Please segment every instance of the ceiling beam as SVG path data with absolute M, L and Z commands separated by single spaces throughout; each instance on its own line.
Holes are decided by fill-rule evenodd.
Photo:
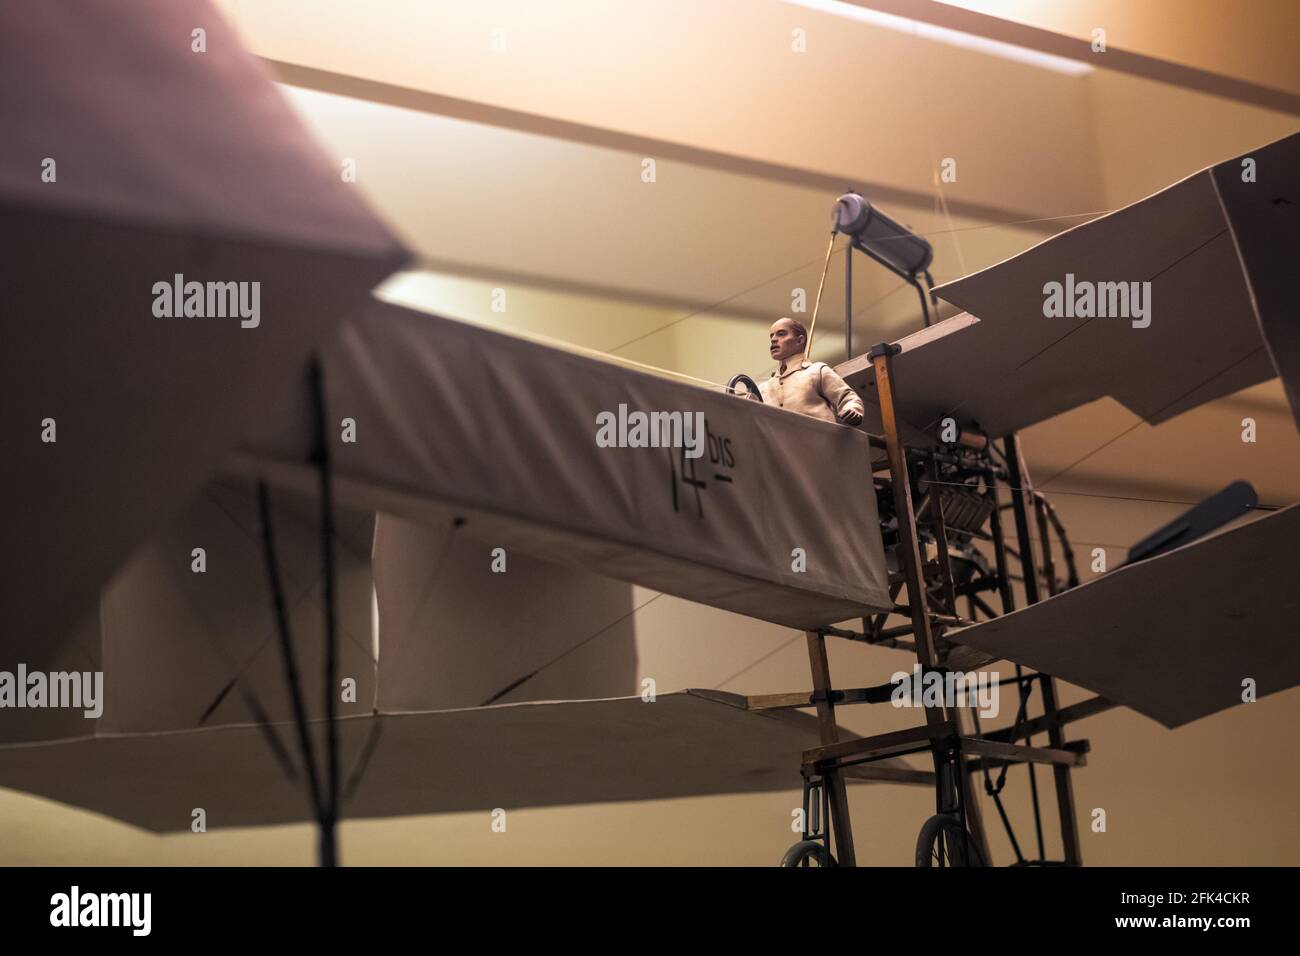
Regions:
M 1294 115 L 1300 115 L 1300 95 L 1238 78 L 1193 67 L 1107 45 L 1103 60 L 1092 50 L 1090 41 L 933 0 L 844 0 L 858 7 L 923 22 L 935 26 L 1088 64 L 1095 67 L 1156 81 L 1191 91 L 1209 94 Z
M 903 204 L 924 208 L 934 204 L 935 193 L 866 181 L 851 175 L 802 168 L 600 127 L 262 57 L 278 81 L 286 85 L 601 148 L 684 163 L 721 172 L 838 193 L 854 188 L 883 204 Z M 989 225 L 1012 224 L 1049 235 L 1060 231 L 1060 217 L 1046 217 L 1012 206 L 950 199 L 946 200 L 950 213 L 986 221 Z

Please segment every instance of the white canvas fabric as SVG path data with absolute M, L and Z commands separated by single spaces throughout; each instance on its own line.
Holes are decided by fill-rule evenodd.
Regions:
M 0 742 L 181 730 L 291 718 L 292 712 L 283 670 L 252 485 L 227 479 L 210 483 L 126 561 L 103 590 L 94 608 L 73 631 L 0 668 L 13 675 L 21 664 L 28 674 L 98 675 L 100 714 L 88 720 L 82 707 L 0 707 Z M 314 499 L 276 490 L 271 500 L 278 559 L 307 715 L 324 715 L 321 543 Z M 375 706 L 376 676 L 372 642 L 373 590 L 370 568 L 373 516 L 335 509 L 340 678 L 355 681 L 355 694 L 338 694 L 338 714 L 369 714 Z
M 0 604 L 7 618 L 0 639 L 0 666 L 38 656 L 41 647 L 63 640 L 93 608 L 105 581 L 154 530 L 163 526 L 215 472 L 223 456 L 278 397 L 299 385 L 310 350 L 408 256 L 313 141 L 256 59 L 246 52 L 210 5 L 200 0 L 146 4 L 16 3 L 0 7 L 0 256 L 4 263 L 5 342 L 0 357 L 0 488 L 7 503 L 5 545 L 17 556 L 0 576 Z M 243 283 L 248 307 L 258 282 L 257 326 L 237 316 L 156 315 L 154 287 L 179 275 L 187 282 L 206 282 Z M 205 28 L 207 52 L 191 52 L 191 30 Z M 53 421 L 55 442 L 46 441 L 46 419 Z
M 551 563 L 473 536 L 467 526 L 425 524 L 389 515 L 377 515 L 373 559 L 380 639 L 378 708 L 385 713 L 463 707 L 538 699 L 529 677 L 546 671 L 550 698 L 587 699 L 624 696 L 637 692 L 636 618 L 632 586 L 588 571 Z
M 545 671 L 547 693 L 577 700 L 637 693 L 634 608 L 631 585 L 515 552 L 505 556 L 505 573 L 493 572 L 492 547 L 451 526 L 443 528 L 337 507 L 334 512 L 338 649 L 336 713 L 342 717 L 438 709 L 538 699 L 528 677 Z M 184 730 L 291 720 L 293 715 L 266 568 L 254 485 L 244 478 L 213 481 L 127 561 L 105 588 L 96 608 L 65 640 L 39 646 L 35 656 L 22 660 L 26 673 L 61 674 L 60 681 L 100 674 L 99 715 L 90 720 L 79 707 L 0 707 L 0 743 Z M 324 588 L 317 498 L 275 488 L 270 495 L 276 553 L 307 718 L 324 718 Z M 1 670 L 17 676 L 15 664 Z
M 540 702 L 386 716 L 346 718 L 340 724 L 344 800 L 341 810 L 348 819 L 431 813 L 669 798 L 712 793 L 798 791 L 800 752 L 819 743 L 815 716 L 798 713 L 748 712 L 743 698 L 714 691 L 660 694 L 652 704 L 635 697 L 608 700 Z M 157 833 L 189 830 L 194 807 L 204 807 L 209 829 L 308 821 L 311 815 L 296 750 L 292 754 L 295 777 L 291 779 L 276 762 L 257 728 L 241 726 L 156 734 L 141 734 L 0 748 L 0 787 L 11 787 L 107 815 Z M 895 758 L 855 769 L 849 780 L 925 783 L 925 774 L 898 775 L 908 764 Z M 276 732 L 288 740 L 293 728 L 280 724 Z M 323 730 L 312 727 L 319 751 Z
M 347 324 L 325 357 L 330 422 L 352 419 L 357 441 L 336 446 L 337 492 L 350 506 L 446 527 L 458 520 L 479 540 L 797 629 L 827 625 L 891 607 L 865 433 L 452 320 L 376 302 L 365 315 Z M 621 408 L 700 415 L 707 428 L 701 458 L 688 460 L 681 449 L 598 445 L 598 416 Z M 232 462 L 233 471 L 307 488 L 313 479 L 305 462 L 306 407 L 285 408 Z
M 1256 698 L 1300 685 L 1300 647 L 1295 640 L 1293 623 L 1300 610 L 1300 594 L 1294 585 L 1300 577 L 1300 505 L 1293 506 L 1142 562 L 1121 568 L 1040 603 L 947 635 L 952 641 L 1050 673 L 1146 715 L 1171 728 L 1243 703 L 1244 679 L 1254 680 Z
M 910 440 L 934 442 L 942 419 L 951 415 L 964 427 L 974 424 L 995 439 L 1108 395 L 1153 424 L 1280 374 L 1300 420 L 1300 334 L 1294 316 L 1295 205 L 1300 202 L 1300 133 L 1204 170 L 1141 201 L 1057 235 L 1001 263 L 936 288 L 936 294 L 968 312 L 942 323 L 951 334 L 933 337 L 933 330 L 900 340 L 927 339 L 895 358 L 895 399 Z M 1085 283 L 1150 282 L 1150 325 L 1137 327 L 1146 318 L 1045 316 L 1046 284 L 1068 282 L 1077 290 Z M 836 369 L 865 398 L 867 429 L 881 428 L 871 362 L 864 354 Z M 1242 182 L 1242 159 L 1255 160 L 1257 182 Z

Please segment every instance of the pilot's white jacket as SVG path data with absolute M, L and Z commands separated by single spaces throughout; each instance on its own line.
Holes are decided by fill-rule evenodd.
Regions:
M 771 377 L 758 384 L 765 403 L 781 407 L 830 422 L 842 421 L 847 414 L 856 421 L 861 419 L 864 409 L 861 399 L 830 366 L 824 363 L 792 360 L 772 372 Z

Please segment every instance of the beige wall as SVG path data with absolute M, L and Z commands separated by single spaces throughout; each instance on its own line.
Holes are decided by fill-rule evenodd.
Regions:
M 1207 166 L 1266 144 L 1300 129 L 1300 117 L 1234 102 L 1218 97 L 1185 91 L 1157 82 L 1098 71 L 1085 78 L 1090 88 L 1094 134 L 1103 147 L 1098 155 L 1103 195 L 1108 209 L 1134 202 Z

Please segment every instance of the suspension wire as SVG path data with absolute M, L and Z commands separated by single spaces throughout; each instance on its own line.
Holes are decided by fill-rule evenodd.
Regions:
M 1132 432 L 1142 425 L 1148 423 L 1145 417 L 1140 419 L 1132 425 L 1077 460 L 1064 469 L 1037 484 L 1042 487 L 1058 479 L 1091 457 Z M 1215 379 L 1238 366 L 1264 349 L 1264 345 L 1260 345 L 1194 387 L 1180 395 L 1152 414 L 1152 418 L 1200 389 Z
M 554 658 L 538 667 L 529 673 L 502 688 L 487 698 L 480 706 L 490 706 L 501 698 L 537 676 L 543 671 L 557 663 L 594 639 L 610 631 L 618 625 L 632 617 L 647 606 L 662 597 L 665 593 L 660 592 L 625 614 L 591 634 Z
M 606 350 L 590 350 L 609 355 L 683 322 L 712 312 L 743 296 L 762 288 L 778 280 L 816 264 L 816 260 L 811 260 L 760 281 L 738 292 L 681 316 Z M 1110 214 L 1117 210 L 1111 209 L 1042 217 L 1029 218 L 945 229 L 940 229 L 881 237 L 882 239 L 901 238 L 913 235 L 925 238 L 990 229 L 1082 218 L 1093 218 Z M 886 295 L 891 295 L 899 289 L 895 288 Z M 843 251 L 847 252 L 851 248 L 847 245 Z M 660 368 L 658 371 L 671 372 Z

